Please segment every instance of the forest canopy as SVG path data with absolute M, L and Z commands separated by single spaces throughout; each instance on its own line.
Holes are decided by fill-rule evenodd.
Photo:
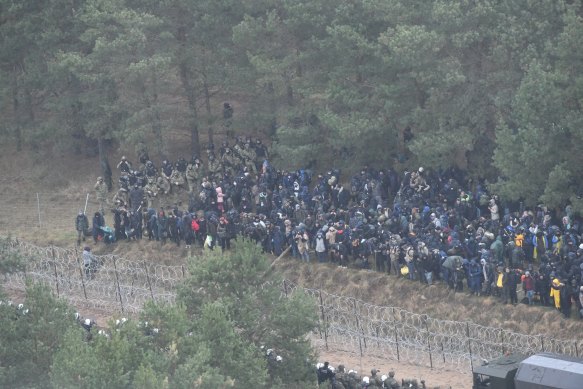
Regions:
M 275 163 L 288 168 L 325 165 L 391 164 L 396 161 L 408 169 L 421 165 L 436 169 L 459 168 L 473 178 L 487 180 L 489 188 L 509 200 L 523 200 L 528 206 L 543 202 L 551 208 L 571 203 L 576 211 L 583 209 L 582 153 L 583 55 L 580 48 L 583 37 L 583 9 L 580 0 L 432 0 L 269 0 L 255 1 L 209 0 L 192 1 L 180 0 L 55 0 L 20 2 L 0 0 L 0 138 L 16 149 L 37 148 L 48 143 L 58 150 L 86 153 L 88 146 L 98 147 L 102 160 L 109 145 L 124 147 L 143 144 L 165 156 L 170 138 L 180 133 L 189 138 L 191 151 L 199 155 L 203 144 L 222 136 L 222 101 L 234 102 L 233 128 L 237 134 L 251 134 L 270 140 Z

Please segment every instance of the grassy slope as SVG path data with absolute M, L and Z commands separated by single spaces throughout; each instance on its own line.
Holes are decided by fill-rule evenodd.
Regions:
M 306 265 L 289 258 L 279 264 L 278 268 L 286 278 L 307 287 L 322 289 L 330 293 L 358 298 L 375 305 L 400 307 L 413 312 L 447 320 L 468 321 L 487 326 L 502 327 L 509 330 L 530 334 L 547 334 L 554 337 L 572 339 L 578 338 L 583 328 L 583 320 L 567 320 L 558 312 L 552 308 L 532 307 L 522 304 L 515 306 L 501 304 L 497 298 L 468 296 L 467 292 L 455 293 L 442 284 L 429 286 L 424 284 L 371 271 L 338 268 L 332 265 Z M 574 308 L 572 312 L 574 318 L 576 313 Z M 521 291 L 518 298 L 522 297 Z

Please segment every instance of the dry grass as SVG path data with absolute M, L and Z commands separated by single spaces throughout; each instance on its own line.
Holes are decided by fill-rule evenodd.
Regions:
M 278 269 L 284 277 L 306 287 L 322 289 L 329 293 L 356 298 L 376 305 L 400 307 L 410 311 L 446 320 L 469 321 L 487 326 L 500 327 L 513 331 L 530 334 L 544 334 L 557 338 L 571 339 L 578 338 L 583 328 L 583 322 L 576 319 L 566 319 L 558 312 L 552 308 L 532 307 L 522 304 L 515 306 L 502 304 L 496 297 L 484 297 L 468 296 L 467 292 L 455 293 L 441 284 L 429 286 L 424 284 L 371 271 L 339 268 L 328 264 L 323 265 L 315 264 L 307 265 L 291 258 L 287 258 L 278 264 Z M 573 308 L 573 318 L 576 313 Z

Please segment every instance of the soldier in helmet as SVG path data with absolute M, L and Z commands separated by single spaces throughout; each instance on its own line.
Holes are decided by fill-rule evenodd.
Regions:
M 158 188 L 160 193 L 166 195 L 170 193 L 170 189 L 171 189 L 170 183 L 163 174 L 160 174 L 157 179 L 156 182 Z
M 170 179 L 171 185 L 178 189 L 179 188 L 183 188 L 185 183 L 185 180 L 184 173 L 181 172 L 180 169 L 179 163 L 177 162 L 171 174 Z
M 256 154 L 254 150 L 251 146 L 251 142 L 246 142 L 242 151 L 242 155 L 245 167 L 250 171 L 248 172 L 253 172 L 254 175 L 257 175 L 257 168 L 255 164 L 256 156 Z
M 102 177 L 98 177 L 97 181 L 94 187 L 96 193 L 96 197 L 99 203 L 100 208 L 99 209 L 101 214 L 103 215 L 108 204 L 107 196 L 108 190 L 107 186 Z
M 128 190 L 123 187 L 122 186 L 114 196 L 112 200 L 113 204 L 118 207 L 127 207 L 129 201 Z
M 192 161 L 188 164 L 186 170 L 185 175 L 188 186 L 189 193 L 195 192 L 199 188 L 201 180 L 204 174 L 202 165 L 200 159 L 197 157 L 193 157 Z
M 158 187 L 156 183 L 150 182 L 144 187 L 144 192 L 148 209 L 152 208 L 156 208 L 154 206 L 154 201 L 157 196 L 158 191 Z
M 214 153 L 210 153 L 212 154 L 209 154 L 208 169 L 210 179 L 214 181 L 214 180 L 218 181 L 221 179 L 222 173 L 222 167 L 220 161 L 215 157 Z
M 392 369 L 391 371 L 389 371 L 387 379 L 384 382 L 385 387 L 389 389 L 400 389 L 400 386 L 398 382 L 395 378 L 395 373 Z
M 170 180 L 171 175 L 173 170 L 173 166 L 171 162 L 170 161 L 165 159 L 165 160 L 162 161 L 161 170 L 161 175 L 163 175 L 166 180 Z
M 221 159 L 225 173 L 229 174 L 230 176 L 234 176 L 236 167 L 238 164 L 237 158 L 235 158 L 234 154 L 229 147 L 226 147 Z
M 84 214 L 82 210 L 79 210 L 79 212 L 76 218 L 75 222 L 76 230 L 78 234 L 77 245 L 80 245 L 81 239 L 85 242 L 85 232 L 88 231 L 89 225 L 87 216 Z
M 127 173 L 129 173 L 132 169 L 131 163 L 127 160 L 126 156 L 122 156 L 121 160 L 117 165 L 117 169 L 119 169 L 122 174 Z
M 152 161 L 148 160 L 145 164 L 145 175 L 148 182 L 153 182 L 155 183 L 158 172 L 155 166 Z
M 230 103 L 228 102 L 224 102 L 223 105 L 223 126 L 228 137 L 232 137 L 233 136 L 232 125 L 232 121 L 234 110 Z
M 256 157 L 256 164 L 258 168 L 258 169 L 262 166 L 264 161 L 268 159 L 268 151 L 267 149 L 260 139 L 256 139 L 255 142 L 254 148 Z

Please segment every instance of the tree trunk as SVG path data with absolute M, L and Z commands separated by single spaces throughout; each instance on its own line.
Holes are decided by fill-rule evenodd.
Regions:
M 22 134 L 20 118 L 19 110 L 18 87 L 15 76 L 13 79 L 13 108 L 14 122 L 14 134 L 16 143 L 16 147 L 17 151 L 21 151 L 22 147 Z
M 98 145 L 99 159 L 102 172 L 104 180 L 108 188 L 108 191 L 111 191 L 112 187 L 112 173 L 111 168 L 108 161 L 107 156 L 106 146 L 102 137 L 101 136 L 97 139 Z
M 272 117 L 270 125 L 269 133 L 272 138 L 275 135 L 278 124 L 277 121 L 277 107 L 275 97 L 275 89 L 273 83 L 269 82 L 267 85 L 267 92 L 270 97 L 269 100 L 269 105 Z
M 180 64 L 180 76 L 181 80 L 187 99 L 190 110 L 190 115 L 191 149 L 192 153 L 200 156 L 200 145 L 198 125 L 198 114 L 196 104 L 195 92 L 194 88 L 191 84 L 189 76 L 189 72 L 187 66 L 184 62 Z
M 210 94 L 207 79 L 205 74 L 204 77 L 204 81 L 203 85 L 205 97 L 205 104 L 207 116 L 208 134 L 208 140 L 209 144 L 214 143 L 213 137 L 214 133 L 213 126 L 212 127 L 213 122 L 211 109 L 210 98 Z

